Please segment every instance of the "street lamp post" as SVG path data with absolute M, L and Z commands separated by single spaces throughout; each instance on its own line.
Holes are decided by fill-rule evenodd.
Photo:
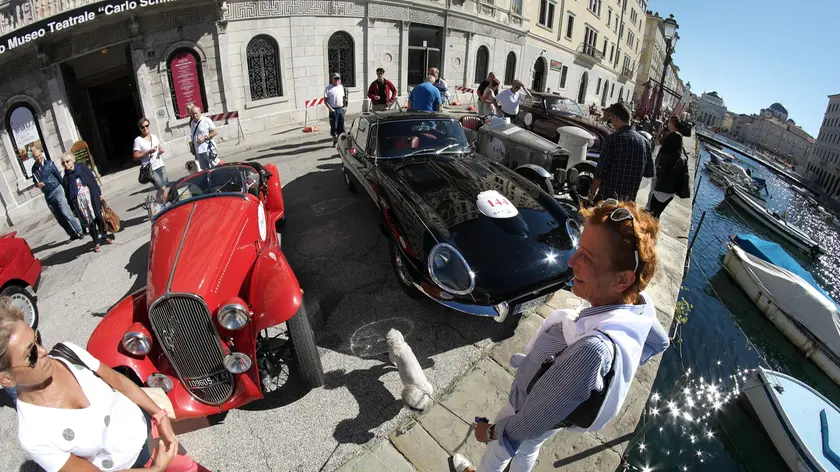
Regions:
M 667 71 L 672 61 L 672 56 L 679 36 L 675 33 L 679 27 L 672 13 L 663 23 L 664 34 L 666 42 L 666 55 L 662 72 L 659 90 L 657 96 L 656 104 L 654 112 L 654 120 L 658 119 L 661 114 L 661 110 L 664 94 L 665 83 Z

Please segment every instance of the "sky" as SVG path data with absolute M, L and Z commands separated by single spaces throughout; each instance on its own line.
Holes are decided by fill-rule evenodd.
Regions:
M 648 9 L 665 17 L 673 13 L 678 24 L 680 38 L 673 58 L 684 82 L 690 82 L 692 93 L 718 91 L 730 112 L 747 114 L 756 113 L 776 102 L 782 103 L 787 109 L 791 118 L 813 136 L 817 136 L 828 102 L 828 95 L 840 93 L 840 0 L 649 0 Z

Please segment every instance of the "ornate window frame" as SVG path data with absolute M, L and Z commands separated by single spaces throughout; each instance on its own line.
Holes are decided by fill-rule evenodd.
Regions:
M 348 36 L 352 42 L 353 68 L 354 86 L 349 86 L 345 84 L 345 88 L 350 92 L 356 92 L 363 89 L 365 92 L 362 98 L 366 98 L 367 86 L 360 86 L 360 70 L 358 66 L 359 62 L 357 57 L 358 47 L 360 43 L 360 39 L 355 32 L 343 27 L 337 27 L 329 30 L 324 37 L 323 47 L 324 53 L 324 69 L 326 74 L 324 81 L 325 84 L 329 83 L 330 76 L 334 71 L 330 70 L 329 61 L 329 40 L 337 33 L 342 33 Z M 344 80 L 341 81 L 344 85 Z
M 247 40 L 243 39 L 240 50 L 241 66 L 243 70 L 242 83 L 244 89 L 245 99 L 244 109 L 249 109 L 276 104 L 289 102 L 291 98 L 290 89 L 290 84 L 294 81 L 286 80 L 290 78 L 284 65 L 289 63 L 286 48 L 284 48 L 280 36 L 274 30 L 264 30 L 247 38 Z M 280 75 L 282 82 L 282 93 L 280 96 L 257 100 L 252 100 L 250 90 L 250 83 L 247 72 L 247 48 L 251 41 L 258 36 L 265 36 L 274 40 L 278 49 L 278 66 Z

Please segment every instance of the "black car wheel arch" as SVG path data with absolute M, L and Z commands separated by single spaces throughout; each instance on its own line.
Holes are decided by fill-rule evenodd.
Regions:
M 397 280 L 404 292 L 410 297 L 416 299 L 421 299 L 426 297 L 413 285 L 410 264 L 405 258 L 406 257 L 398 247 L 396 242 L 393 237 L 389 237 L 391 258 Z

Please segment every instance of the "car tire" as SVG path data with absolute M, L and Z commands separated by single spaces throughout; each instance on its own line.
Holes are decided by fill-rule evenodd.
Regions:
M 357 191 L 355 187 L 350 179 L 349 174 L 346 167 L 342 166 L 342 172 L 346 187 L 351 193 L 357 193 Z
M 14 305 L 21 309 L 24 314 L 24 321 L 33 329 L 38 328 L 39 318 L 39 313 L 36 299 L 30 294 L 26 288 L 18 286 L 10 286 L 0 291 L 0 296 L 6 296 L 11 298 Z
M 316 345 L 312 328 L 303 304 L 301 306 L 293 317 L 287 321 L 287 325 L 293 348 L 293 356 L 295 360 L 295 364 L 301 376 L 303 383 L 307 388 L 312 389 L 323 386 L 325 382 L 324 372 L 320 356 Z
M 580 162 L 572 167 L 578 171 L 578 177 L 577 182 L 573 182 L 569 181 L 567 184 L 570 189 L 574 189 L 574 191 L 570 192 L 574 200 L 578 202 L 581 200 L 581 195 L 583 199 L 588 198 L 589 193 L 596 171 L 596 167 L 592 164 L 588 162 Z M 578 188 L 576 184 L 581 182 L 582 177 L 587 184 L 584 189 Z
M 425 296 L 414 286 L 410 282 L 410 276 L 403 260 L 402 259 L 402 255 L 398 249 L 395 241 L 390 237 L 390 246 L 391 258 L 397 280 L 403 291 L 410 297 L 414 299 L 423 299 Z

